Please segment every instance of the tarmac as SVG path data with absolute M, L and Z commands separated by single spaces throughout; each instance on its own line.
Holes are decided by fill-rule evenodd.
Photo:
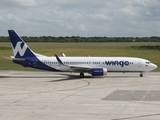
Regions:
M 160 120 L 160 72 L 151 72 L 147 74 L 144 74 L 144 77 L 139 77 L 139 73 L 108 73 L 108 75 L 103 77 L 93 77 L 89 74 L 85 74 L 85 78 L 79 78 L 79 74 L 73 73 L 61 73 L 37 71 L 6 71 L 0 70 L 0 120 Z

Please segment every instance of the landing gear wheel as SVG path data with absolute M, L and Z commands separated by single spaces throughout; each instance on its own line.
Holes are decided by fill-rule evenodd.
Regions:
M 143 77 L 143 74 L 140 74 L 140 77 Z
M 80 73 L 80 78 L 84 78 L 84 73 Z

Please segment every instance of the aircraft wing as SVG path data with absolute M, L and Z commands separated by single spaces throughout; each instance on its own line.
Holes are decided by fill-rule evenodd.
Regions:
M 87 72 L 91 71 L 92 67 L 87 66 L 83 66 L 73 65 L 68 65 L 73 71 L 82 72 Z
M 66 66 L 70 68 L 72 70 L 78 72 L 90 72 L 92 68 L 93 67 L 87 66 L 73 65 L 67 65 L 63 64 L 63 63 L 60 58 L 56 55 L 55 56 L 58 62 L 61 66 L 65 66 L 66 68 Z

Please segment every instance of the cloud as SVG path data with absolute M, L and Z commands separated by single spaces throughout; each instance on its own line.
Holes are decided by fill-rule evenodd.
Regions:
M 11 9 L 15 7 L 15 8 L 18 7 L 23 7 L 21 8 L 28 7 L 33 7 L 38 5 L 38 2 L 35 0 L 2 0 L 0 1 L 1 5 L 0 5 L 3 9 L 6 8 L 8 9 L 9 7 Z
M 89 0 L 59 0 L 61 1 L 51 0 L 44 1 L 42 0 L 0 0 L 0 25 L 1 23 L 0 35 L 7 35 L 7 29 L 15 29 L 20 35 L 37 36 L 51 35 L 52 36 L 114 36 L 112 37 L 120 36 L 150 36 L 154 35 L 158 36 L 160 31 L 159 29 L 160 25 L 160 0 L 151 0 L 153 1 L 147 0 L 114 0 L 110 1 L 102 0 L 97 0 L 93 1 Z

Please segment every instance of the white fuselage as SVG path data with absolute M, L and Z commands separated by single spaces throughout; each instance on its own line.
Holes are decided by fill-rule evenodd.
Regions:
M 60 57 L 60 58 L 64 65 L 84 67 L 93 68 L 106 68 L 108 72 L 147 72 L 152 70 L 156 68 L 157 68 L 157 66 L 149 61 L 144 59 L 139 58 L 127 57 Z M 59 70 L 64 71 L 74 71 L 74 70 L 67 66 L 65 67 L 60 67 L 59 63 L 57 61 L 56 57 L 38 57 L 39 60 L 48 66 L 55 68 L 59 67 Z

